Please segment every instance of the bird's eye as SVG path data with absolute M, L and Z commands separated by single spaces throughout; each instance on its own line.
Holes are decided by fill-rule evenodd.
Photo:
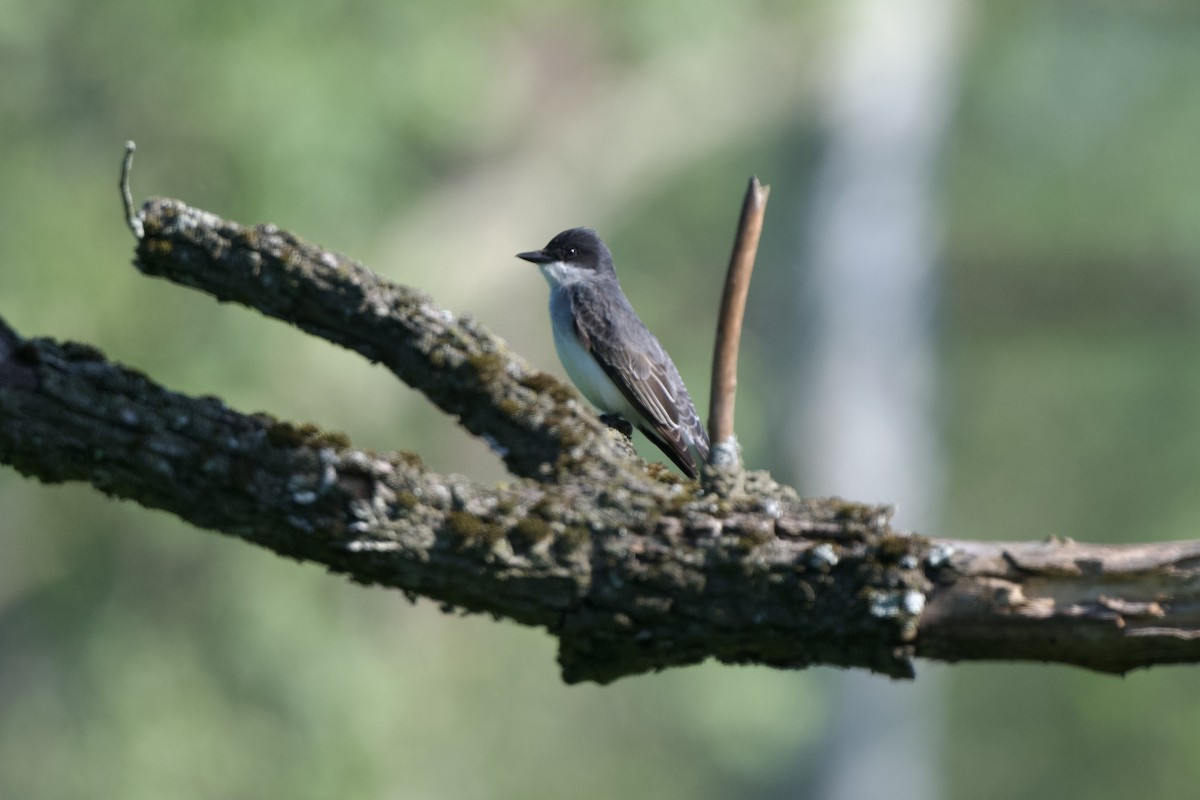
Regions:
M 567 258 L 574 258 L 578 253 L 577 249 L 573 247 L 569 247 L 565 249 L 565 254 Z

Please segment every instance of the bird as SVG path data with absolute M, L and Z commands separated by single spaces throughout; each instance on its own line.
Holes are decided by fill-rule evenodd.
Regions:
M 614 416 L 623 420 L 627 436 L 634 425 L 690 478 L 697 478 L 700 465 L 706 462 L 711 444 L 679 371 L 661 344 L 640 319 L 619 284 L 611 252 L 594 229 L 581 227 L 568 229 L 554 236 L 543 249 L 519 253 L 516 257 L 537 265 L 550 287 L 549 310 L 556 351 L 568 376 L 588 401 L 602 412 L 602 419 L 612 425 Z

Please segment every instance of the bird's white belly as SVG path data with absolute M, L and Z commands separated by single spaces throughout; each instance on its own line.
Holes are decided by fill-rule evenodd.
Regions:
M 626 398 L 596 361 L 572 333 L 562 333 L 555 324 L 554 335 L 556 350 L 566 372 L 579 391 L 595 406 L 603 412 L 618 414 L 633 424 L 637 424 L 639 417 Z

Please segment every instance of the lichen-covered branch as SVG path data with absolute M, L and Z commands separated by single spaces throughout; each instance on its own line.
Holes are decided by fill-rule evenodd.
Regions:
M 600 483 L 565 481 L 552 487 L 530 480 L 493 488 L 430 472 L 411 453 L 370 454 L 354 449 L 344 437 L 231 410 L 218 400 L 178 395 L 80 345 L 21 339 L 0 322 L 0 460 L 44 481 L 83 480 L 111 495 L 169 511 L 196 525 L 233 535 L 288 556 L 320 563 L 359 582 L 385 585 L 477 612 L 486 612 L 546 628 L 561 639 L 561 664 L 567 681 L 601 680 L 710 658 L 793 667 L 816 663 L 864 667 L 899 676 L 908 676 L 916 616 L 928 584 L 918 562 L 898 558 L 922 550 L 922 539 L 901 539 L 888 528 L 886 510 L 831 500 L 804 502 L 759 474 L 745 495 L 723 499 L 702 495 L 695 483 L 664 475 L 657 479 L 635 472 Z
M 912 656 L 942 659 L 1032 659 L 1118 672 L 1159 663 L 1200 661 L 1200 541 L 1105 548 L 1068 542 L 980 543 L 929 539 L 892 530 L 886 508 L 828 499 L 802 500 L 761 473 L 750 473 L 718 493 L 639 461 L 550 377 L 536 372 L 475 323 L 455 319 L 418 292 L 389 284 L 363 268 L 268 226 L 245 228 L 173 201 L 155 200 L 140 211 L 139 268 L 248 305 L 380 361 L 497 448 L 519 481 L 490 487 L 428 471 L 411 453 L 375 454 L 357 450 L 342 436 L 231 410 L 218 400 L 177 395 L 83 345 L 23 338 L 0 322 L 0 461 L 46 482 L 76 480 L 287 555 L 320 563 L 359 582 L 384 585 L 459 607 L 543 627 L 559 638 L 563 674 L 568 681 L 601 681 L 706 659 L 791 667 L 820 664 L 867 668 L 895 676 L 912 675 Z
M 604 427 L 576 401 L 574 393 L 551 376 L 536 369 L 469 317 L 457 318 L 422 292 L 389 282 L 358 263 L 312 245 L 271 225 L 245 227 L 171 199 L 150 199 L 137 215 L 143 229 L 134 264 L 141 272 L 205 291 L 223 301 L 238 302 L 379 362 L 493 447 L 515 475 L 551 481 L 561 472 L 600 474 L 632 466 L 627 452 L 599 434 Z
M 568 587 L 570 554 L 555 563 L 526 564 L 520 575 L 506 571 L 502 558 L 481 559 L 460 547 L 447 546 L 456 531 L 483 531 L 483 521 L 503 501 L 511 514 L 526 517 L 542 495 L 533 482 L 504 492 L 484 489 L 461 478 L 429 474 L 418 457 L 407 453 L 376 455 L 353 449 L 342 434 L 323 434 L 313 426 L 294 426 L 261 414 L 237 414 L 214 397 L 194 398 L 168 391 L 142 375 L 109 362 L 94 347 L 39 339 L 23 341 L 0 320 L 0 461 L 45 482 L 84 481 L 107 494 L 168 511 L 200 527 L 225 532 L 291 557 L 318 562 L 364 583 L 380 583 L 476 609 L 496 607 L 520 622 L 549 625 L 578 592 Z M 523 589 L 526 580 L 537 584 L 536 591 Z

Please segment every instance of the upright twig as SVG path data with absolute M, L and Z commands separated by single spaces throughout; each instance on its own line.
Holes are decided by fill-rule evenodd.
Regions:
M 144 227 L 141 219 L 137 214 L 135 209 L 129 182 L 133 158 L 136 148 L 134 141 L 128 140 L 125 145 L 119 181 L 119 189 L 121 193 L 127 226 L 140 241 L 144 235 Z
M 714 455 L 721 451 L 724 444 L 732 439 L 734 431 L 734 408 L 737 378 L 737 362 L 745 305 L 763 223 L 769 189 L 752 176 L 745 195 L 734 246 L 731 256 L 722 298 L 714 351 L 709 422 L 708 427 Z

